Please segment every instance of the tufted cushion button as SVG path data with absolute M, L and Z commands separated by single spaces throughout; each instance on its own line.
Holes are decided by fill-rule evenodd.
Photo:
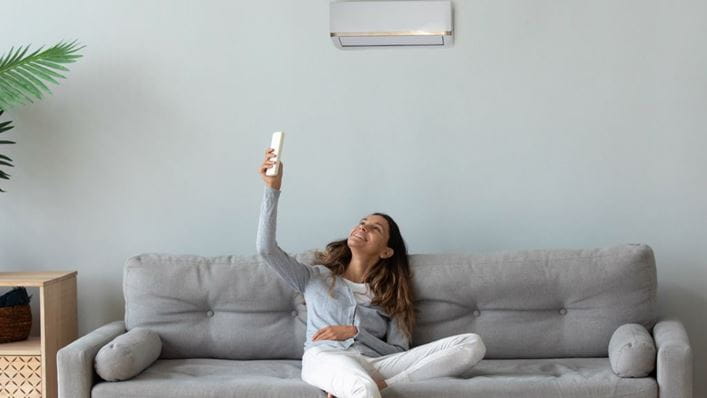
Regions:
M 293 317 L 297 316 L 297 311 L 295 310 L 294 309 L 291 313 L 291 314 Z
M 214 313 L 213 310 L 208 310 L 206 313 L 207 317 L 213 317 Z
M 561 315 L 565 315 L 567 312 L 568 311 L 564 308 L 561 308 L 559 311 L 559 312 Z
M 474 310 L 473 313 L 474 316 L 477 317 L 480 315 L 480 311 L 478 310 Z

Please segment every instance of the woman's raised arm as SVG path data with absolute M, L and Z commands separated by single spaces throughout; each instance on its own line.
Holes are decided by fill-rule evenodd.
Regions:
M 281 193 L 280 189 L 283 170 L 283 164 L 279 164 L 279 175 L 271 177 L 265 175 L 266 169 L 273 163 L 267 159 L 272 156 L 271 150 L 266 150 L 266 159 L 258 170 L 266 184 L 261 205 L 256 242 L 257 252 L 273 270 L 277 273 L 291 286 L 303 294 L 312 273 L 312 268 L 294 259 L 278 246 L 276 240 L 276 225 L 278 200 Z

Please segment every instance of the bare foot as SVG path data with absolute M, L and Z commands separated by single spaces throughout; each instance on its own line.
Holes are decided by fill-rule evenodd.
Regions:
M 381 381 L 376 380 L 376 383 L 379 389 L 379 390 L 383 391 L 382 390 L 387 387 L 387 385 L 384 380 L 379 380 Z
M 387 385 L 384 380 L 375 380 L 379 390 L 382 390 L 387 387 Z M 337 398 L 337 397 L 330 393 L 328 393 L 327 398 Z

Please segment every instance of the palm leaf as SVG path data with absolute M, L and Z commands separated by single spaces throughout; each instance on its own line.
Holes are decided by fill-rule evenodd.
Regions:
M 0 133 L 2 133 L 11 129 L 15 126 L 13 126 L 9 125 L 13 122 L 10 121 L 6 121 L 8 122 L 4 122 L 0 123 Z M 4 112 L 1 108 L 0 111 L 0 117 Z M 0 157 L 2 156 L 1 154 Z
M 66 78 L 56 71 L 68 71 L 64 64 L 71 63 L 82 56 L 76 53 L 86 46 L 78 46 L 75 40 L 71 42 L 62 42 L 42 51 L 42 47 L 27 55 L 30 45 L 11 48 L 9 52 L 0 58 L 0 109 L 8 109 L 15 105 L 22 105 L 33 102 L 33 99 L 42 99 L 44 93 L 52 93 L 44 82 L 58 83 L 55 78 Z
M 13 167 L 11 158 L 5 155 L 0 154 L 0 165 L 4 166 Z M 11 125 L 12 121 L 7 121 L 5 122 L 0 122 L 0 134 L 12 129 L 14 126 Z M 5 173 L 4 171 L 0 170 L 0 178 L 9 180 L 9 174 Z M 8 141 L 4 140 L 0 142 L 0 144 L 14 144 L 14 141 Z M 0 116 L 5 112 L 0 108 Z M 5 192 L 4 190 L 0 189 L 0 192 Z
M 52 93 L 44 82 L 58 83 L 57 78 L 66 78 L 56 71 L 68 71 L 64 64 L 71 63 L 82 56 L 76 53 L 86 46 L 78 46 L 75 40 L 71 42 L 62 42 L 42 51 L 42 47 L 27 55 L 30 45 L 11 48 L 9 52 L 0 58 L 0 115 L 4 114 L 2 109 L 7 109 L 15 105 L 22 105 L 33 102 L 33 99 L 42 99 L 44 93 Z M 11 158 L 5 155 L 0 154 L 0 166 L 13 167 Z M 0 134 L 13 128 L 10 121 L 0 123 Z M 0 179 L 9 180 L 10 175 L 0 169 Z M 14 144 L 14 141 L 0 140 L 0 144 Z M 5 192 L 1 188 L 0 192 Z
M 13 126 L 9 125 L 13 122 L 10 121 L 5 122 L 1 123 L 0 124 L 0 133 L 2 133 L 11 129 L 15 126 Z M 0 115 L 1 114 L 4 112 L 0 111 Z

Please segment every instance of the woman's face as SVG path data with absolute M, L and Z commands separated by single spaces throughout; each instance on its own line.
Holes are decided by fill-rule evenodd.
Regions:
M 361 219 L 357 225 L 351 230 L 348 239 L 348 244 L 351 249 L 356 249 L 365 253 L 373 255 L 385 255 L 382 257 L 389 257 L 386 253 L 389 251 L 387 245 L 390 232 L 388 222 L 384 217 L 377 215 L 370 215 Z

